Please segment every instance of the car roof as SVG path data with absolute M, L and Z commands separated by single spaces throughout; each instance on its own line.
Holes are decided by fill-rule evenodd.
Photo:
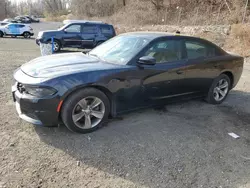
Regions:
M 180 34 L 176 33 L 163 32 L 159 32 L 145 31 L 140 31 L 138 32 L 130 32 L 122 34 L 120 35 L 125 35 L 138 36 L 142 36 L 148 38 L 153 38 L 151 39 L 162 37 L 168 37 L 166 36 L 173 37 L 178 37 L 182 36 L 180 37 L 196 38 L 196 37 L 185 35 Z

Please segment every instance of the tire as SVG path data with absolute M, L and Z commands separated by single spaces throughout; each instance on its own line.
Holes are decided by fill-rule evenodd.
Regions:
M 1 30 L 0 32 L 0 37 L 1 39 L 4 35 L 4 34 Z
M 107 122 L 110 111 L 110 104 L 109 100 L 105 94 L 99 90 L 94 88 L 88 88 L 77 91 L 69 96 L 67 100 L 64 103 L 62 107 L 61 116 L 63 122 L 70 131 L 81 133 L 89 133 L 94 131 L 106 124 Z M 97 104 L 101 101 L 100 105 L 95 107 L 94 103 Z M 101 116 L 97 118 L 96 115 Z M 88 122 L 91 122 L 91 127 L 90 125 Z M 96 103 L 93 101 L 97 101 Z
M 59 52 L 61 49 L 61 44 L 58 40 L 54 40 L 54 52 Z M 51 44 L 51 41 L 50 42 Z
M 213 82 L 209 90 L 208 94 L 206 98 L 206 101 L 211 104 L 221 104 L 226 98 L 231 88 L 231 82 L 230 78 L 226 75 L 224 74 L 222 74 L 216 78 Z
M 23 34 L 24 38 L 30 38 L 31 36 L 29 32 L 24 32 Z

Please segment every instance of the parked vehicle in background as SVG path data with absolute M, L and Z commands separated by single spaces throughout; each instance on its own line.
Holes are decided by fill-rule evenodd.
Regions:
M 115 36 L 116 35 L 113 26 L 105 23 L 97 22 L 84 21 L 81 21 L 77 22 L 73 22 L 65 25 L 57 30 L 43 31 L 39 32 L 37 37 L 36 42 L 39 45 L 40 42 L 45 43 L 51 41 L 52 36 L 54 39 L 54 51 L 56 52 L 60 51 L 60 49 L 65 47 L 78 48 L 86 48 L 91 49 L 97 46 L 111 38 Z
M 6 22 L 0 21 L 0 26 L 4 26 L 10 23 L 11 22 Z
M 31 22 L 36 23 L 40 22 L 40 21 L 36 16 L 30 15 L 31 16 L 27 15 L 25 16 L 23 16 L 31 20 Z
M 16 82 L 12 88 L 12 92 L 18 114 L 23 119 L 34 124 L 49 126 L 56 126 L 62 121 L 70 130 L 82 133 L 92 132 L 105 124 L 109 117 L 113 117 L 130 111 L 147 107 L 163 105 L 167 102 L 179 101 L 183 99 L 202 97 L 210 104 L 220 104 L 225 100 L 230 90 L 236 86 L 242 74 L 244 58 L 226 52 L 214 44 L 206 40 L 194 37 L 173 34 L 146 32 L 136 32 L 123 34 L 114 38 L 95 48 L 87 54 L 81 53 L 71 53 L 51 55 L 37 58 L 22 66 L 13 74 Z
M 18 22 L 13 19 L 8 18 L 10 19 L 5 19 L 1 22 L 5 22 L 6 23 L 7 22 L 12 23 L 16 23 Z
M 32 22 L 30 18 L 23 16 L 18 16 L 13 19 L 19 23 L 31 23 Z
M 33 29 L 29 26 L 31 25 L 24 24 L 14 23 L 10 23 L 8 24 L 0 27 L 0 37 L 3 37 L 4 35 L 13 37 L 22 36 L 25 38 L 29 38 L 34 35 Z

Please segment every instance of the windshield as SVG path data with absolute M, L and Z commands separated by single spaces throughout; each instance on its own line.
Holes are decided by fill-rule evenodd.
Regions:
M 64 30 L 67 25 L 61 25 L 63 26 L 59 26 L 58 31 Z
M 124 65 L 126 64 L 140 51 L 150 42 L 150 39 L 144 38 L 145 37 L 131 36 L 118 36 L 114 38 L 93 49 L 93 50 L 89 52 L 89 55 L 95 56 L 105 61 L 116 64 L 120 64 Z

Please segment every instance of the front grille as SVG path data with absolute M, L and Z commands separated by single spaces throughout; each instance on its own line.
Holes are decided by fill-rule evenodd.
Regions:
M 20 93 L 23 93 L 25 90 L 24 86 L 20 83 L 17 83 L 17 88 Z

